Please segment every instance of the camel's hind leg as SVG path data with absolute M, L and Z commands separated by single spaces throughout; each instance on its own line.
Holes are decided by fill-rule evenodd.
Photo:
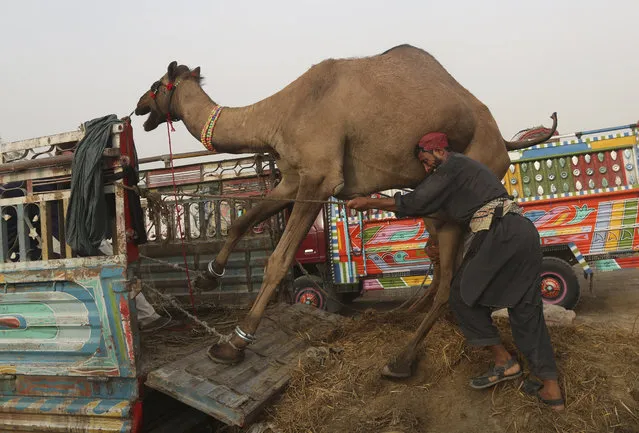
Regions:
M 413 302 L 408 309 L 409 312 L 419 312 L 424 311 L 426 307 L 436 294 L 441 280 L 441 268 L 439 254 L 439 244 L 436 227 L 432 220 L 424 219 L 429 233 L 429 239 L 425 249 L 428 256 L 431 261 L 432 267 L 432 280 L 430 285 L 420 298 Z
M 216 344 L 209 349 L 209 357 L 216 362 L 232 364 L 243 361 L 244 349 L 257 329 L 269 300 L 292 264 L 298 247 L 311 226 L 322 206 L 322 203 L 296 202 L 283 234 L 277 246 L 268 261 L 262 285 L 255 301 L 250 311 L 239 327 L 248 337 L 242 338 L 235 333 L 229 343 Z M 328 198 L 335 187 L 335 183 L 326 182 L 323 177 L 311 177 L 307 176 L 301 178 L 298 198 L 324 200 Z
M 437 229 L 439 243 L 441 272 L 441 277 L 439 281 L 439 286 L 432 307 L 420 325 L 409 343 L 396 359 L 385 367 L 382 373 L 384 376 L 398 378 L 409 377 L 412 373 L 412 366 L 415 359 L 418 347 L 432 327 L 436 320 L 442 316 L 446 310 L 453 275 L 458 255 L 458 249 L 461 244 L 462 232 L 459 225 L 448 223 Z
M 422 296 L 410 305 L 407 310 L 409 312 L 423 312 L 425 308 L 437 294 L 439 285 L 441 280 L 440 272 L 440 268 L 439 264 L 435 265 L 434 263 L 433 267 L 434 267 L 432 279 L 431 283 Z

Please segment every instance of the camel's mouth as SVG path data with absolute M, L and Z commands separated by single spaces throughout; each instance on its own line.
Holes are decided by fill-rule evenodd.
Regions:
M 135 110 L 135 114 L 139 116 L 142 115 L 144 115 L 150 112 L 151 111 L 149 107 L 147 106 L 138 106 Z
M 144 122 L 143 127 L 146 132 L 152 131 L 153 130 L 157 128 L 158 124 L 151 124 L 148 120 Z
M 161 123 L 159 117 L 154 111 L 150 111 L 150 113 L 147 119 L 143 124 L 143 127 L 146 132 L 154 130 Z M 136 109 L 136 113 L 137 115 L 137 111 Z

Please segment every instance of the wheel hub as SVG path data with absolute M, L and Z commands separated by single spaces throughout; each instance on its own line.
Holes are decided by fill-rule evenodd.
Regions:
M 559 296 L 562 290 L 561 283 L 556 279 L 552 277 L 547 277 L 542 280 L 541 285 L 542 296 L 546 298 L 555 298 Z
M 296 302 L 299 303 L 310 305 L 316 308 L 322 309 L 324 306 L 324 299 L 322 295 L 316 290 L 312 288 L 306 288 L 299 291 L 296 298 Z

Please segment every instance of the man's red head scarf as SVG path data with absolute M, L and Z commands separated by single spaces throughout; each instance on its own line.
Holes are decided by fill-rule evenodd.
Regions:
M 448 142 L 446 134 L 438 132 L 433 132 L 425 135 L 419 140 L 418 146 L 424 151 L 431 151 L 436 149 L 445 150 L 448 146 Z

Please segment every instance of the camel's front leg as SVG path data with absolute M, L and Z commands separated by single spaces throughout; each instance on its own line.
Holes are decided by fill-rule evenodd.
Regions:
M 458 249 L 461 244 L 462 232 L 459 226 L 449 223 L 438 229 L 438 233 L 440 260 L 440 269 L 441 273 L 439 281 L 439 286 L 432 307 L 420 325 L 410 342 L 395 360 L 384 367 L 382 374 L 387 377 L 402 378 L 409 377 L 412 373 L 412 366 L 416 356 L 417 348 L 430 330 L 437 319 L 445 313 L 447 304 L 453 275 L 458 255 Z
M 285 199 L 293 200 L 297 192 L 299 183 L 299 179 L 294 176 L 286 176 L 281 181 L 266 197 L 272 199 L 283 199 L 281 200 L 269 200 L 263 201 L 251 208 L 243 215 L 234 221 L 229 230 L 228 236 L 220 251 L 215 258 L 209 265 L 209 279 L 214 279 L 223 275 L 227 262 L 232 251 L 245 233 L 255 225 L 265 220 L 283 209 L 291 202 Z
M 229 342 L 213 345 L 209 350 L 209 357 L 216 362 L 231 364 L 241 362 L 244 357 L 244 349 L 252 340 L 268 303 L 276 288 L 292 265 L 295 254 L 301 242 L 307 233 L 321 208 L 322 203 L 296 202 L 283 234 L 277 246 L 268 261 L 263 282 L 256 299 L 248 315 L 242 322 Z M 330 196 L 330 191 L 327 195 L 321 186 L 321 182 L 310 182 L 303 179 L 301 183 L 298 198 L 323 200 Z

